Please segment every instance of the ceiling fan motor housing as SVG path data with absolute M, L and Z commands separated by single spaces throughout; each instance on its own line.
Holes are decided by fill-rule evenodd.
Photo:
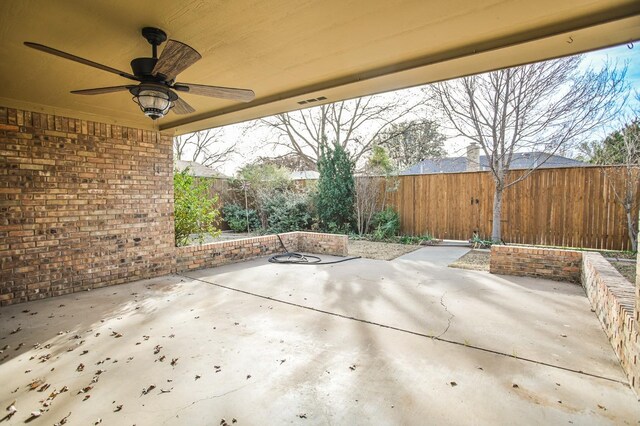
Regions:
M 150 80 L 156 80 L 152 73 L 155 66 L 158 60 L 157 58 L 150 58 L 142 57 L 131 60 L 131 68 L 134 75 L 138 77 L 147 78 Z

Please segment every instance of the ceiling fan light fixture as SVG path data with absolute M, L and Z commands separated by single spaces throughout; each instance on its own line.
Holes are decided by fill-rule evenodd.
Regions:
M 177 97 L 172 91 L 159 88 L 137 87 L 138 90 L 132 90 L 133 98 L 145 115 L 154 120 L 164 117 L 169 111 L 172 108 Z

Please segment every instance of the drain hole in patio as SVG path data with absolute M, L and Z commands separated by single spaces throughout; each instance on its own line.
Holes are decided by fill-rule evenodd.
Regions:
M 552 368 L 566 371 L 608 381 L 618 383 L 628 388 L 630 387 L 627 382 L 608 377 L 556 365 L 528 358 L 522 357 L 482 347 L 471 345 L 437 336 L 404 329 L 384 324 L 320 309 L 302 305 L 271 297 L 258 294 L 193 277 L 186 275 L 179 275 L 185 278 L 225 289 L 268 300 L 312 311 L 359 322 L 404 333 L 422 337 L 467 348 L 497 355 L 515 359 Z

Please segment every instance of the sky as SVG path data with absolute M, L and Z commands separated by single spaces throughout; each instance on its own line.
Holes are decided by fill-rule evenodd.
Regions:
M 600 50 L 585 54 L 584 67 L 589 66 L 598 66 L 608 60 L 617 61 L 621 64 L 628 61 L 627 80 L 631 86 L 636 88 L 636 90 L 640 90 L 640 44 L 631 44 L 632 48 L 630 49 L 626 44 L 607 49 Z
M 227 175 L 232 176 L 242 166 L 261 156 L 272 156 L 278 153 L 271 147 L 259 147 L 269 136 L 268 132 L 253 126 L 251 131 L 245 131 L 251 122 L 222 127 L 221 147 L 237 142 L 237 153 L 230 158 L 225 164 L 216 166 L 219 171 Z M 628 67 L 627 72 L 627 81 L 632 89 L 640 92 L 640 45 L 636 45 L 631 48 L 627 44 L 584 54 L 584 59 L 581 67 L 585 70 L 591 68 L 598 69 L 608 61 L 622 65 L 626 63 Z M 450 156 L 458 156 L 463 154 L 469 142 L 459 137 L 450 137 L 445 143 L 445 149 Z M 417 89 L 404 89 L 409 97 L 412 91 Z

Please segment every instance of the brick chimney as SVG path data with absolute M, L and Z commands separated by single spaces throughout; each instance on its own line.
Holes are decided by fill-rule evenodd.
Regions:
M 480 146 L 473 141 L 467 148 L 467 164 L 466 171 L 480 171 Z

